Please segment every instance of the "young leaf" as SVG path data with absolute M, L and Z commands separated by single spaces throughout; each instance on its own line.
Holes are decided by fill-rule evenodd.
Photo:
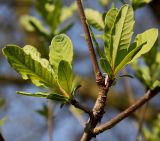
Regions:
M 34 31 L 37 30 L 42 33 L 46 35 L 48 34 L 48 32 L 44 27 L 41 22 L 42 21 L 40 21 L 36 18 L 32 16 L 26 15 L 25 15 L 21 17 L 20 21 L 22 25 L 27 31 L 32 32 Z M 36 26 L 36 29 L 35 28 Z
M 58 87 L 58 86 L 54 76 L 56 76 L 55 75 L 52 69 L 47 60 L 40 57 L 40 53 L 38 52 L 36 48 L 33 47 L 28 45 L 23 48 L 13 45 L 9 45 L 4 48 L 3 49 L 3 53 L 6 57 L 11 66 L 19 73 L 22 75 L 23 79 L 30 79 L 34 85 L 35 84 L 37 86 L 45 86 L 56 89 L 57 91 Z
M 114 72 L 115 76 L 123 67 L 129 63 L 130 63 L 130 62 L 134 57 L 134 56 L 138 55 L 137 54 L 143 46 L 145 43 L 140 44 L 142 45 L 136 46 L 136 43 L 132 44 L 133 47 L 131 47 L 135 49 L 133 49 L 129 52 L 126 53 L 126 55 L 116 67 Z
M 85 12 L 88 23 L 97 29 L 101 31 L 103 31 L 104 27 L 104 22 L 103 21 L 102 14 L 99 12 L 95 10 L 91 9 L 89 9 L 89 8 L 85 10 Z
M 47 99 L 49 99 L 57 101 L 64 103 L 68 101 L 68 97 L 66 97 L 60 94 L 49 94 L 47 97 Z
M 69 64 L 72 64 L 73 54 L 73 47 L 72 43 L 70 39 L 67 35 L 63 34 L 62 34 L 55 36 L 51 42 L 49 55 L 49 60 L 52 66 L 56 73 L 58 72 L 58 66 L 61 60 L 65 60 L 69 62 Z
M 34 97 L 38 97 L 45 98 L 48 96 L 48 93 L 39 92 L 33 93 L 35 94 L 26 92 L 19 91 L 15 92 L 20 95 L 30 96 Z
M 133 61 L 142 55 L 148 52 L 149 52 L 156 42 L 158 38 L 158 29 L 153 28 L 151 29 L 150 29 L 142 33 L 137 35 L 135 39 L 136 44 L 137 42 L 137 46 L 138 46 L 143 43 L 146 42 L 146 43 L 139 52 L 132 60 Z
M 100 58 L 101 57 L 105 57 L 103 53 L 100 48 L 98 43 L 92 30 L 90 26 L 89 27 L 89 28 L 91 36 L 92 39 L 94 44 L 95 44 L 97 52 Z
M 135 10 L 151 2 L 153 0 L 130 0 L 131 2 L 131 4 L 134 9 Z
M 105 53 L 107 58 L 111 65 L 111 37 L 113 36 L 111 36 L 113 29 L 116 18 L 118 13 L 118 9 L 114 8 L 111 8 L 107 13 L 105 19 L 105 28 L 104 37 L 105 41 L 104 39 L 105 45 L 105 49 L 104 47 Z
M 113 72 L 111 67 L 107 59 L 103 58 L 101 58 L 100 61 L 100 65 L 104 72 L 106 72 L 111 79 L 112 77 Z
M 77 4 L 75 2 L 68 7 L 63 7 L 61 11 L 60 21 L 63 22 L 72 16 L 77 9 Z
M 130 6 L 126 5 L 124 5 L 119 11 L 118 15 L 117 15 L 114 28 L 112 34 L 111 48 L 112 60 L 112 66 L 113 68 L 116 67 L 116 61 L 118 54 L 119 56 L 118 52 L 123 49 L 128 49 L 130 45 L 131 38 L 133 33 L 134 21 L 134 17 L 133 10 Z
M 67 94 L 71 94 L 72 90 L 73 77 L 71 65 L 67 62 L 68 61 L 63 60 L 59 63 L 58 70 L 58 81 L 60 85 Z

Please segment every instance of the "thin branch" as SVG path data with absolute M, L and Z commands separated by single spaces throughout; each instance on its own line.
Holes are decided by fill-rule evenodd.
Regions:
M 85 112 L 85 113 L 89 113 L 87 114 L 91 116 L 91 114 L 92 114 L 90 110 L 82 105 L 77 101 L 74 99 L 72 101 L 71 99 L 71 104 L 76 108 L 77 108 Z
M 85 37 L 87 42 L 90 56 L 92 63 L 96 78 L 96 80 L 98 76 L 99 77 L 101 78 L 102 77 L 101 74 L 98 64 L 96 57 L 95 51 L 94 50 L 93 45 L 90 34 L 88 26 L 86 20 L 86 18 L 83 7 L 81 0 L 77 0 L 77 4 L 79 13 L 83 27 L 85 33 Z
M 158 90 L 152 91 L 148 90 L 145 95 L 138 100 L 128 108 L 126 110 L 119 114 L 115 117 L 113 118 L 109 121 L 104 124 L 99 126 L 94 129 L 94 134 L 97 135 L 113 127 L 125 118 L 127 117 L 140 107 L 147 102 L 152 98 L 157 95 L 159 91 Z

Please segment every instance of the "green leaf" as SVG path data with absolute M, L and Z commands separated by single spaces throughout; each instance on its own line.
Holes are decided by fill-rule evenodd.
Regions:
M 56 101 L 63 102 L 64 103 L 68 101 L 68 97 L 66 97 L 60 94 L 49 94 L 47 97 L 47 99 L 55 100 Z
M 160 88 L 160 81 L 157 80 L 152 84 L 151 89 L 153 90 L 157 88 Z
M 134 21 L 134 15 L 132 7 L 128 6 L 129 5 L 125 5 L 123 6 L 122 6 L 118 13 L 117 17 L 116 18 L 115 25 L 112 34 L 111 48 L 112 60 L 112 64 L 113 70 L 118 64 L 116 63 L 118 55 L 118 53 L 120 50 L 127 49 L 129 48 L 131 39 L 133 33 Z
M 145 43 L 140 44 L 142 45 L 136 46 L 136 43 L 132 44 L 133 47 L 130 48 L 135 48 L 130 51 L 130 49 L 128 53 L 127 51 L 125 58 L 124 56 L 123 60 L 120 61 L 119 65 L 116 66 L 114 73 L 115 75 L 126 65 L 131 62 L 135 55 L 136 57 L 137 54 L 141 49 Z
M 52 69 L 48 61 L 48 60 L 41 58 L 40 54 L 37 50 L 37 49 L 33 47 L 28 45 L 23 48 L 13 45 L 9 45 L 4 48 L 3 49 L 3 53 L 6 57 L 11 66 L 19 73 L 22 75 L 23 79 L 30 79 L 34 85 L 35 84 L 37 86 L 46 86 L 56 90 L 59 88 L 55 79 L 55 74 Z
M 107 59 L 104 58 L 100 58 L 100 65 L 103 71 L 107 73 L 110 78 L 112 78 L 112 76 L 113 72 L 111 67 Z
M 46 98 L 48 95 L 48 93 L 41 92 L 37 92 L 33 94 L 34 93 L 31 93 L 20 91 L 15 92 L 20 95 L 28 96 L 37 97 Z
M 142 7 L 143 6 L 150 3 L 152 0 L 130 0 L 131 2 L 131 4 L 134 9 L 135 10 Z
M 101 57 L 105 57 L 100 48 L 98 43 L 92 30 L 90 26 L 89 25 L 90 34 L 94 44 L 95 44 L 97 52 L 100 58 Z
M 63 60 L 59 63 L 58 70 L 58 81 L 61 87 L 62 87 L 66 94 L 67 97 L 69 93 L 70 94 L 72 93 L 72 89 L 73 77 L 71 65 L 67 62 L 67 61 Z
M 20 21 L 22 25 L 27 31 L 32 32 L 36 30 L 37 30 L 42 33 L 46 35 L 48 35 L 48 32 L 44 27 L 41 22 L 41 21 L 36 18 L 32 16 L 26 15 L 25 15 L 21 17 Z
M 72 64 L 73 54 L 73 47 L 72 43 L 70 39 L 67 35 L 63 34 L 62 34 L 55 36 L 51 42 L 49 55 L 49 60 L 52 66 L 56 73 L 58 72 L 58 66 L 61 60 L 65 60 L 69 62 L 69 64 Z
M 60 21 L 63 22 L 69 18 L 73 16 L 74 13 L 77 9 L 77 5 L 75 1 L 74 3 L 69 6 L 70 7 L 66 6 L 68 7 L 63 7 L 61 11 Z
M 111 37 L 113 36 L 111 36 L 114 26 L 115 21 L 118 13 L 118 9 L 114 8 L 111 8 L 107 13 L 105 19 L 105 27 L 104 38 L 105 46 L 104 50 L 105 48 L 105 53 L 107 58 L 110 63 L 111 63 Z
M 98 11 L 91 9 L 87 8 L 89 9 L 85 9 L 85 13 L 88 23 L 94 27 L 95 28 L 101 31 L 105 30 L 104 29 L 104 24 L 102 14 Z
M 138 46 L 143 43 L 146 42 L 146 43 L 139 52 L 133 59 L 132 61 L 133 61 L 142 55 L 148 52 L 149 52 L 156 42 L 158 38 L 158 29 L 153 28 L 151 29 L 150 29 L 142 33 L 137 35 L 135 39 L 136 44 L 137 42 L 137 46 Z

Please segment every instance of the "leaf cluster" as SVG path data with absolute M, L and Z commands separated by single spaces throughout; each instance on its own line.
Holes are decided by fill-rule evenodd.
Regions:
M 31 80 L 33 84 L 40 87 L 41 86 L 45 87 L 50 88 L 51 92 L 38 92 L 34 94 L 25 92 L 16 92 L 19 94 L 30 96 L 38 97 L 42 97 L 62 102 L 63 103 L 69 102 L 74 96 L 74 93 L 77 87 L 78 87 L 75 82 L 73 76 L 72 67 L 73 51 L 73 47 L 72 43 L 70 39 L 67 35 L 63 34 L 59 34 L 61 35 L 57 35 L 53 38 L 49 47 L 49 60 L 42 58 L 40 53 L 39 53 L 35 47 L 28 45 L 27 45 L 22 48 L 18 46 L 14 45 L 9 45 L 4 48 L 3 49 L 3 53 L 6 57 L 11 66 L 19 73 L 21 74 L 23 79 L 27 79 Z
M 142 33 L 137 35 L 134 40 L 133 43 L 131 43 L 133 32 L 135 22 L 134 17 L 134 12 L 132 7 L 126 4 L 119 9 L 113 7 L 105 14 L 101 14 L 101 13 L 97 11 L 92 9 L 88 9 L 85 11 L 87 16 L 87 20 L 90 25 L 96 29 L 100 31 L 102 31 L 101 38 L 104 42 L 104 47 L 102 52 L 100 48 L 99 47 L 96 38 L 97 36 L 92 33 L 91 34 L 94 42 L 98 51 L 98 52 L 100 59 L 99 63 L 104 72 L 108 74 L 108 76 L 112 79 L 114 79 L 117 73 L 127 65 L 136 60 L 137 58 L 146 53 L 149 52 L 154 45 L 157 40 L 158 36 L 158 30 L 153 28 L 146 31 Z

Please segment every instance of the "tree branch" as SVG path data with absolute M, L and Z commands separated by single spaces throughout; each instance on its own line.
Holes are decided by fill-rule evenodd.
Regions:
M 95 53 L 92 42 L 88 26 L 86 22 L 86 18 L 83 7 L 81 0 L 77 0 L 78 9 L 80 17 L 83 27 L 85 33 L 85 37 L 88 45 L 89 52 L 93 67 L 94 71 L 95 72 L 96 80 L 100 78 L 98 78 L 96 77 L 100 77 L 101 80 L 102 75 L 101 77 L 101 74 L 98 64 Z
M 96 126 L 101 120 L 104 113 L 104 110 L 107 98 L 107 94 L 111 85 L 112 85 L 112 81 L 109 77 L 107 80 L 107 82 L 105 85 L 104 79 L 100 71 L 97 61 L 93 46 L 87 23 L 83 7 L 81 0 L 76 0 L 77 2 L 78 9 L 80 16 L 83 27 L 84 28 L 85 36 L 88 46 L 90 56 L 92 63 L 96 78 L 96 81 L 99 89 L 98 98 L 97 98 L 94 106 L 92 110 L 92 113 L 89 120 L 88 121 L 84 130 L 84 132 L 82 136 L 81 141 L 90 141 L 94 135 L 92 133 L 93 130 Z
M 153 90 L 155 91 L 148 90 L 145 95 L 138 100 L 128 108 L 121 113 L 119 114 L 115 117 L 104 124 L 99 126 L 94 129 L 94 134 L 97 135 L 113 127 L 125 118 L 127 117 L 140 107 L 147 102 L 152 98 L 158 94 L 159 90 Z
M 72 102 L 71 103 L 74 107 L 79 109 L 85 112 L 86 113 L 87 113 L 91 116 L 92 113 L 91 112 L 89 109 L 83 106 L 77 101 L 74 99 L 70 101 Z

